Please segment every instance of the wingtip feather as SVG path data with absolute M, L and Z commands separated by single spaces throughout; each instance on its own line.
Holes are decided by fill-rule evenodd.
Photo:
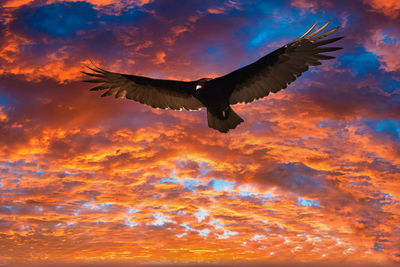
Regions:
M 101 97 L 104 97 L 112 95 L 112 92 L 111 94 L 110 90 L 106 92 L 101 95 Z
M 314 42 L 315 41 L 319 40 L 328 36 L 332 34 L 337 31 L 340 27 L 339 25 L 338 27 L 336 27 L 333 29 L 329 31 L 314 37 L 310 39 L 310 40 Z
M 295 40 L 292 42 L 295 42 L 302 39 L 304 37 L 308 34 L 315 28 L 319 21 L 318 19 L 310 28 L 310 29 L 306 31 L 303 35 L 299 37 Z
M 307 38 L 310 38 L 318 34 L 326 28 L 331 22 L 331 20 L 329 20 L 329 21 L 317 30 L 307 36 Z
M 106 73 L 107 71 L 96 66 L 97 67 L 93 68 L 89 66 L 86 65 L 87 68 L 95 72 L 102 74 Z
M 316 53 L 331 52 L 343 49 L 343 47 L 323 47 L 321 48 L 317 48 L 314 50 Z
M 337 37 L 329 39 L 324 40 L 317 42 L 315 42 L 316 47 L 317 46 L 320 46 L 335 42 L 340 40 L 344 38 L 343 36 L 341 37 Z
M 90 91 L 96 91 L 103 90 L 108 88 L 110 87 L 103 85 L 99 85 L 101 86 L 97 86 L 95 87 L 90 89 Z
M 316 57 L 317 58 L 320 60 L 325 60 L 334 59 L 337 57 L 325 55 L 319 54 L 317 54 Z
M 100 77 L 100 78 L 104 76 L 99 74 L 86 72 L 84 71 L 79 71 L 82 73 L 89 76 L 96 77 Z

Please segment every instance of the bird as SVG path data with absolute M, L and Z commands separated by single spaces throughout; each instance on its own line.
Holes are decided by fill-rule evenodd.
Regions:
M 339 26 L 323 33 L 331 22 L 331 20 L 316 30 L 318 20 L 301 36 L 250 64 L 219 77 L 213 78 L 202 78 L 192 81 L 186 81 L 159 79 L 141 76 L 111 72 L 98 67 L 93 63 L 92 67 L 86 66 L 92 72 L 82 71 L 83 74 L 91 77 L 83 82 L 96 83 L 101 83 L 90 91 L 107 90 L 101 97 L 113 95 L 117 98 L 127 98 L 155 108 L 178 110 L 198 110 L 202 108 L 207 108 L 208 126 L 223 133 L 235 128 L 244 121 L 230 106 L 240 103 L 249 103 L 284 89 L 312 66 L 321 65 L 321 60 L 333 59 L 336 57 L 320 53 L 330 52 L 342 49 L 342 47 L 326 47 L 325 45 L 333 43 L 343 38 L 344 36 L 327 39 L 325 38 L 337 31 L 341 27 Z

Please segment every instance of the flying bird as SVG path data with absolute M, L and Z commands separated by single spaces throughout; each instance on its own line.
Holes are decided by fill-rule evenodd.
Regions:
M 137 101 L 155 108 L 179 110 L 198 110 L 205 107 L 207 110 L 208 126 L 221 132 L 226 133 L 241 123 L 243 120 L 230 106 L 239 103 L 248 103 L 267 96 L 270 92 L 275 93 L 284 89 L 311 66 L 321 65 L 320 60 L 334 59 L 336 57 L 320 54 L 338 50 L 342 47 L 329 47 L 323 46 L 341 40 L 343 37 L 324 39 L 339 29 L 340 27 L 321 33 L 330 23 L 330 21 L 315 31 L 317 22 L 305 33 L 295 40 L 266 55 L 253 63 L 220 77 L 214 78 L 203 78 L 193 81 L 166 80 L 111 72 L 97 67 L 87 67 L 94 72 L 81 72 L 92 77 L 84 82 L 103 83 L 90 91 L 107 90 L 101 97 L 115 94 L 115 98 L 125 98 Z

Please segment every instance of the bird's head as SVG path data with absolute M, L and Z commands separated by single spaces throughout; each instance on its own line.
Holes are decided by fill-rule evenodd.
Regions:
M 196 86 L 196 90 L 198 90 L 202 88 L 208 81 L 212 80 L 212 78 L 203 78 L 199 80 Z

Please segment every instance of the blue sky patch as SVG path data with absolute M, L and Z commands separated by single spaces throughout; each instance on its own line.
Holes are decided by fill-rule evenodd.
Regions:
M 8 105 L 10 104 L 10 100 L 0 93 L 0 105 L 4 105 L 2 106 Z
M 382 88 L 385 92 L 389 92 L 390 93 L 394 91 L 399 89 L 400 87 L 400 83 L 399 81 L 394 79 L 391 77 L 386 77 L 382 83 Z
M 255 195 L 251 192 L 245 191 L 243 191 L 238 194 L 238 195 L 242 197 L 250 197 Z
M 400 121 L 388 120 L 383 120 L 376 123 L 375 130 L 378 132 L 383 132 L 395 138 L 400 138 Z
M 212 55 L 217 53 L 221 51 L 222 51 L 223 48 L 221 44 L 217 44 L 219 45 L 212 46 L 208 48 L 203 52 L 208 55 Z
M 185 227 L 186 230 L 194 230 L 194 229 L 190 227 L 187 223 L 182 223 L 184 224 L 179 224 L 184 227 Z
M 196 211 L 195 215 L 197 218 L 198 222 L 200 222 L 204 220 L 205 218 L 206 217 L 207 217 L 209 213 L 207 211 L 201 210 L 197 212 Z
M 312 207 L 316 207 L 320 206 L 320 205 L 319 201 L 315 200 L 309 200 L 304 198 L 298 197 L 298 200 L 297 205 L 299 206 Z
M 223 61 L 227 54 L 226 49 L 224 49 L 223 45 L 219 44 L 206 48 L 203 55 L 202 53 L 202 59 L 206 61 L 207 62 L 211 62 L 211 63 L 215 62 L 219 62 Z
M 130 209 L 126 212 L 129 213 L 130 213 L 130 214 L 139 212 L 141 210 L 134 209 Z
M 383 246 L 377 242 L 375 242 L 374 246 L 374 250 L 378 252 L 382 252 L 383 250 Z
M 389 193 L 383 193 L 383 196 L 382 196 L 376 200 L 382 205 L 388 205 L 393 204 L 397 202 L 396 200 L 393 200 L 392 195 Z
M 105 203 L 97 204 L 93 204 L 89 202 L 87 202 L 83 204 L 82 203 L 81 207 L 93 209 L 91 210 L 100 210 L 101 208 L 105 208 L 110 207 L 114 205 L 113 203 Z M 107 212 L 107 209 L 103 209 L 104 212 Z
M 214 190 L 219 191 L 228 190 L 232 190 L 236 183 L 235 182 L 231 182 L 220 179 L 213 179 L 215 178 L 211 179 L 211 182 Z
M 270 2 L 264 1 L 257 5 L 258 12 L 265 14 L 263 22 L 258 27 L 253 25 L 251 27 L 246 26 L 241 30 L 251 32 L 252 37 L 247 44 L 248 49 L 267 46 L 270 43 L 282 39 L 287 39 L 287 42 L 294 40 L 306 32 L 316 21 L 320 21 L 317 28 L 328 22 L 328 20 L 333 18 L 330 14 L 322 13 L 314 14 L 310 12 L 302 16 L 296 9 L 283 9 L 280 2 Z M 331 25 L 340 25 L 339 21 L 333 21 Z M 286 44 L 282 42 L 282 46 Z M 279 45 L 275 48 L 279 48 Z
M 272 194 L 268 193 L 264 194 L 262 197 L 265 199 L 272 200 L 270 201 L 275 201 L 275 200 Z
M 224 230 L 224 235 L 227 236 L 233 236 L 238 234 L 238 232 L 236 232 L 228 230 Z
M 130 227 L 133 227 L 138 225 L 138 223 L 133 221 L 127 220 L 125 221 L 125 225 L 126 225 Z
M 320 128 L 325 128 L 327 126 L 327 122 L 323 121 L 319 123 L 318 126 Z
M 200 236 L 208 236 L 208 235 L 211 231 L 210 230 L 206 228 L 206 229 L 201 230 L 197 230 L 197 232 L 198 232 Z
M 115 205 L 112 203 L 103 203 L 99 204 L 99 207 L 109 207 Z
M 159 214 L 153 214 L 153 217 L 156 218 L 156 221 L 152 223 L 152 225 L 157 226 L 162 226 L 166 223 L 169 222 L 173 222 L 164 216 L 165 215 Z
M 223 228 L 223 225 L 225 224 L 221 223 L 220 223 L 216 220 L 210 220 L 209 224 L 213 225 L 215 229 L 219 229 Z
M 199 165 L 201 174 L 205 175 L 206 174 L 213 169 L 207 164 L 209 163 L 202 161 Z
M 192 179 L 184 179 L 184 184 L 185 188 L 192 192 L 193 192 L 195 188 L 199 183 L 199 181 Z
M 349 51 L 338 59 L 339 64 L 343 67 L 348 68 L 353 74 L 357 76 L 362 77 L 369 73 L 375 74 L 380 71 L 379 69 L 380 63 L 377 57 L 374 53 L 366 51 L 364 47 L 358 47 Z
M 35 8 L 29 8 L 23 11 L 26 11 L 19 16 L 26 16 L 26 22 L 31 29 L 35 29 L 40 32 L 56 37 L 64 37 L 75 33 L 76 31 L 93 27 L 93 23 L 96 19 L 97 10 L 96 12 L 89 3 L 81 2 L 74 3 L 61 3 L 51 4 Z
M 267 238 L 264 236 L 266 235 L 258 234 L 254 234 L 252 238 L 248 240 L 251 241 L 256 241 Z
M 382 29 L 382 34 L 384 35 L 383 42 L 389 44 L 395 44 L 400 43 L 400 39 L 393 37 L 396 35 L 392 32 L 397 30 L 398 29 L 391 27 L 393 28 L 386 28 Z
M 180 184 L 180 181 L 178 179 L 174 178 L 163 178 L 160 182 L 160 184 L 166 183 L 171 184 Z
M 181 234 L 176 234 L 177 237 L 180 238 L 186 235 L 187 235 L 187 233 L 183 233 Z

